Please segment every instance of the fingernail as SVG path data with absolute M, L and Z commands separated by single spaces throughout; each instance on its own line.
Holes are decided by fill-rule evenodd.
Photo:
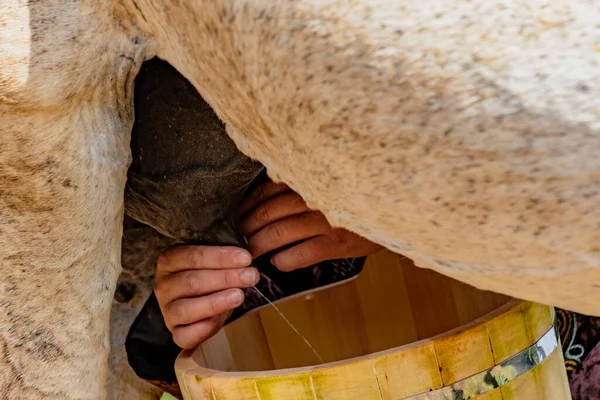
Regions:
M 235 306 L 241 303 L 242 301 L 242 296 L 241 291 L 237 290 L 236 290 L 226 295 L 227 301 L 229 305 Z
M 254 268 L 250 268 L 245 270 L 241 272 L 240 277 L 241 280 L 244 284 L 251 285 L 255 284 L 257 281 L 257 273 L 255 269 Z
M 252 258 L 250 256 L 247 252 L 237 252 L 234 257 L 234 261 L 236 265 L 243 266 L 248 266 L 252 262 Z

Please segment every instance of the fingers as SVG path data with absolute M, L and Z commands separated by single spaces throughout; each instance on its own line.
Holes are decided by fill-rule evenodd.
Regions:
M 251 286 L 257 283 L 259 279 L 259 272 L 254 268 L 238 268 L 236 269 L 212 270 L 189 270 L 174 274 L 167 275 L 156 281 L 154 290 L 159 303 L 165 305 L 177 299 L 204 295 L 224 290 L 230 288 L 242 288 Z
M 243 290 L 235 288 L 236 289 L 228 289 L 223 291 L 200 297 L 179 299 L 167 304 L 164 306 L 163 313 L 167 327 L 172 331 L 179 326 L 192 324 L 227 312 L 241 305 L 244 299 Z
M 228 314 L 224 314 L 190 324 L 188 325 L 175 327 L 172 332 L 174 342 L 180 347 L 184 349 L 193 349 L 212 336 L 222 327 L 227 315 Z
M 251 236 L 258 231 L 267 225 L 278 220 L 294 215 L 303 213 L 309 211 L 308 207 L 302 198 L 296 193 L 288 190 L 272 197 L 258 205 L 246 214 L 239 225 L 242 234 L 247 237 Z
M 280 270 L 285 271 L 289 271 L 314 265 L 320 262 L 335 258 L 333 255 L 335 246 L 334 240 L 329 236 L 323 235 L 311 238 L 290 248 L 277 253 L 271 259 L 271 263 Z
M 178 246 L 169 249 L 158 257 L 157 268 L 157 275 L 162 275 L 192 269 L 217 269 L 240 268 L 249 266 L 252 260 L 250 254 L 245 250 L 237 247 L 229 246 L 220 247 L 218 246 Z
M 311 266 L 323 261 L 342 258 L 359 257 L 370 255 L 380 250 L 381 246 L 344 229 L 332 229 L 327 234 L 314 237 L 275 254 L 271 259 L 272 264 L 282 271 L 289 271 L 300 268 Z
M 248 251 L 235 247 L 195 246 L 180 246 L 169 249 L 159 257 L 157 268 L 155 291 L 166 325 L 173 334 L 175 342 L 182 348 L 193 348 L 214 334 L 223 324 L 229 312 L 243 303 L 244 295 L 241 289 L 256 284 L 259 279 L 259 272 L 254 268 L 248 268 L 252 259 Z
M 292 216 L 282 220 L 277 221 L 265 227 L 252 236 L 248 238 L 248 243 L 254 258 L 271 251 L 301 240 L 303 240 L 329 232 L 331 228 L 325 217 L 321 213 L 315 212 L 308 212 L 301 214 Z
M 270 181 L 259 186 L 250 193 L 243 199 L 238 208 L 238 216 L 242 216 L 257 206 L 257 205 L 274 196 L 285 191 L 290 190 L 288 186 L 284 184 L 280 183 L 275 183 Z

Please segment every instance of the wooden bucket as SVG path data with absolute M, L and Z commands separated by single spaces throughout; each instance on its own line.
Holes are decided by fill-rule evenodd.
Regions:
M 467 399 L 524 399 L 528 400 L 571 399 L 560 346 L 553 326 L 555 313 L 551 307 L 513 300 L 498 294 L 480 291 L 431 271 L 417 268 L 407 259 L 385 251 L 370 257 L 363 271 L 356 279 L 323 289 L 281 300 L 277 305 L 286 317 L 308 340 L 325 363 L 321 363 L 313 352 L 272 307 L 263 307 L 230 324 L 194 351 L 184 351 L 177 360 L 176 372 L 185 400 L 334 400 Z

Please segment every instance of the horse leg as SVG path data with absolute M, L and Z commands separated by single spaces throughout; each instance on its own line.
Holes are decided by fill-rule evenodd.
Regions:
M 101 126 L 124 125 L 109 114 L 94 127 L 71 120 L 82 116 L 84 111 L 66 116 L 31 115 L 27 120 L 22 115 L 6 114 L 0 116 L 0 136 L 2 140 L 0 159 L 0 207 L 3 223 L 0 237 L 0 384 L 8 399 L 97 398 L 103 397 L 108 349 L 108 330 L 110 306 L 120 269 L 120 244 L 123 210 L 123 193 L 127 160 L 126 152 L 118 149 L 119 143 L 111 143 L 116 147 L 105 154 L 99 143 L 93 143 L 93 137 L 103 137 L 102 141 L 124 136 L 101 131 Z M 90 127 L 99 129 L 92 135 L 88 134 Z
M 107 398 L 113 400 L 124 400 L 128 399 L 145 400 L 154 400 L 160 398 L 162 390 L 137 376 L 131 367 L 127 356 L 125 344 L 128 333 L 132 324 L 152 292 L 157 258 L 159 253 L 173 243 L 173 239 L 161 235 L 152 228 L 125 216 L 123 231 L 121 263 L 123 270 L 118 280 L 111 311 L 110 328 L 110 343 L 111 347 L 108 363 Z
M 143 57 L 143 41 L 132 31 L 123 32 L 116 20 L 118 3 L 84 1 L 75 3 L 7 1 L 0 4 L 0 35 L 3 48 L 0 52 L 0 240 L 0 385 L 4 399 L 98 399 L 104 397 L 109 347 L 109 314 L 120 267 L 120 255 L 123 214 L 123 195 L 129 156 L 129 138 L 132 122 L 132 94 L 133 78 Z

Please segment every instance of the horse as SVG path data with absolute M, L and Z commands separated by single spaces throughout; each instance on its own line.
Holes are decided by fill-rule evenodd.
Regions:
M 411 259 L 416 263 L 480 288 L 598 316 L 600 212 L 597 208 L 600 137 L 600 8 L 590 1 L 520 1 L 308 0 L 148 0 L 64 1 L 4 0 L 0 6 L 0 312 L 0 384 L 7 399 L 104 398 L 109 346 L 109 314 L 120 267 L 126 175 L 131 158 L 129 144 L 133 120 L 133 82 L 144 59 L 163 58 L 185 76 L 226 125 L 229 136 L 244 154 L 264 165 L 272 180 L 286 183 L 335 226 L 344 227 Z

